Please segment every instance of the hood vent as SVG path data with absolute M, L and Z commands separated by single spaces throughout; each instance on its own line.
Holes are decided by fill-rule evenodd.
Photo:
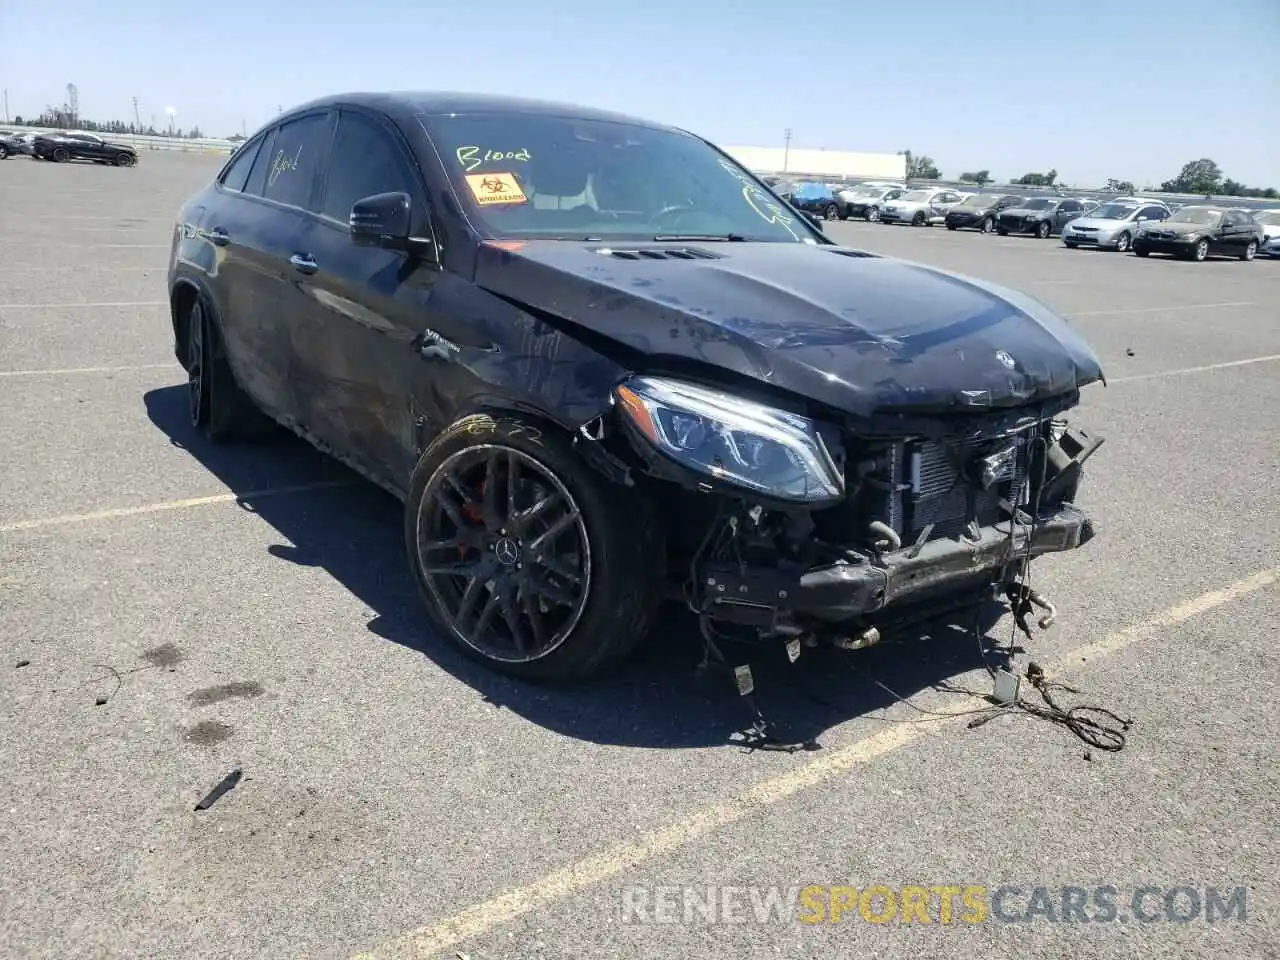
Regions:
M 657 260 L 709 260 L 720 259 L 720 256 L 704 249 L 687 247 L 676 248 L 651 248 L 629 249 L 601 248 L 594 251 L 603 256 L 632 261 Z
M 876 258 L 880 255 L 870 252 L 845 248 L 829 249 L 831 253 L 852 258 Z

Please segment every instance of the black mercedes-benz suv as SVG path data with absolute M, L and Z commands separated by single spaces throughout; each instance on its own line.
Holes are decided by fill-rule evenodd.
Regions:
M 686 131 L 584 107 L 484 96 L 429 93 L 333 96 L 291 109 L 254 134 L 177 214 L 168 275 L 175 354 L 187 369 L 191 424 L 220 441 L 279 422 L 403 499 L 406 552 L 424 602 L 444 637 L 496 669 L 551 681 L 586 676 L 623 657 L 643 636 L 662 598 L 677 599 L 697 615 L 707 644 L 714 631 L 739 630 L 756 642 L 862 644 L 899 615 L 1023 596 L 1030 559 L 1079 547 L 1092 537 L 1091 521 L 1075 504 L 1082 463 L 1101 441 L 1066 425 L 1064 415 L 1103 374 L 1098 359 L 1070 324 L 1033 298 L 986 282 L 837 245 L 718 147 Z

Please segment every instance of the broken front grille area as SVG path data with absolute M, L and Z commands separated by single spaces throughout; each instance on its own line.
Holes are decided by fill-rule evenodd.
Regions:
M 1022 506 L 1030 502 L 1028 478 L 1037 441 L 1045 437 L 1046 424 L 1040 422 L 1006 434 L 997 432 L 887 443 L 849 467 L 858 474 L 848 478 L 857 503 L 858 527 L 865 533 L 868 524 L 878 520 L 893 529 L 905 546 L 923 540 L 963 537 L 972 524 L 984 528 L 1009 518 L 1004 504 Z

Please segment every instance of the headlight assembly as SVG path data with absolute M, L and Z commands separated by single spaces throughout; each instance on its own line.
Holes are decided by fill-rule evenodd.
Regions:
M 809 419 L 712 389 L 666 378 L 637 376 L 616 387 L 615 398 L 625 417 L 659 452 L 691 470 L 772 498 L 800 502 L 816 502 L 836 499 L 844 495 L 844 482 L 814 424 Z

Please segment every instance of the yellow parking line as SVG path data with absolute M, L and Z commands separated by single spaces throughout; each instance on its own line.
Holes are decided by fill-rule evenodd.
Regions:
M 1203 310 L 1240 307 L 1257 306 L 1255 302 L 1220 302 L 1216 303 L 1182 304 L 1154 307 L 1111 310 L 1101 310 L 1066 313 L 1067 318 L 1072 318 L 1100 316 L 1120 316 L 1146 314 L 1203 309 Z
M 903 724 L 822 755 L 779 776 L 766 780 L 733 798 L 711 804 L 681 818 L 681 822 L 650 831 L 633 840 L 614 845 L 444 919 L 402 935 L 357 956 L 353 960 L 403 960 L 429 958 L 490 931 L 518 917 L 559 902 L 584 889 L 613 878 L 644 863 L 673 852 L 725 826 L 738 822 L 805 790 L 826 783 L 841 774 L 943 730 L 953 730 L 962 719 L 926 724 Z M 1186 621 L 1280 581 L 1280 566 L 1258 572 L 1229 586 L 1202 595 L 1125 628 L 1097 642 L 1075 650 L 1050 669 L 1061 673 L 1083 656 L 1091 662 L 1164 632 Z M 955 709 L 957 716 L 987 704 L 977 697 L 962 700 Z
M 1107 381 L 1110 385 L 1155 379 L 1166 377 L 1192 374 L 1239 367 L 1262 363 L 1280 361 L 1280 354 L 1276 354 L 1220 363 L 1175 369 L 1144 374 L 1140 374 L 1111 379 Z
M 251 501 L 265 498 L 304 493 L 352 485 L 358 482 L 353 480 L 336 480 L 310 483 L 249 491 L 239 493 L 233 492 L 134 506 L 5 523 L 0 524 L 0 533 L 14 532 L 170 511 L 214 504 Z
M 165 363 L 161 363 L 134 365 L 69 368 L 37 369 L 0 371 L 0 378 L 8 377 L 47 376 L 81 374 L 106 373 L 115 373 L 166 368 L 175 369 L 177 364 L 172 361 Z

